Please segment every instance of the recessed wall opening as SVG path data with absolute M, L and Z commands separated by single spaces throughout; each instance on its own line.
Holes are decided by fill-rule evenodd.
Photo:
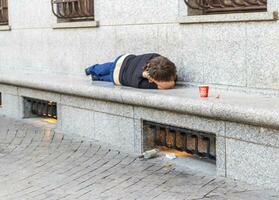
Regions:
M 2 105 L 2 93 L 0 91 L 0 108 Z
M 57 104 L 56 102 L 43 100 L 25 97 L 23 98 L 24 110 L 24 118 L 38 118 L 38 117 L 47 119 L 52 120 L 57 120 Z
M 155 148 L 159 148 L 160 150 L 173 152 L 174 151 L 179 155 L 187 154 L 188 156 L 213 163 L 216 163 L 216 134 L 210 133 L 193 130 L 156 123 L 148 121 L 143 121 L 143 147 L 144 151 L 149 150 Z

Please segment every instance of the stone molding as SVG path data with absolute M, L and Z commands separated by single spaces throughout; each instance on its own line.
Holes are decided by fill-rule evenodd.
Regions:
M 207 15 L 184 16 L 180 16 L 178 20 L 180 24 L 191 24 L 210 23 L 217 23 L 236 22 L 249 22 L 268 21 L 277 21 L 278 19 L 278 13 L 279 12 L 276 11 L 272 12 L 265 12 L 245 13 L 223 14 Z
M 95 28 L 99 26 L 99 22 L 97 21 L 85 21 L 83 22 L 62 22 L 53 24 L 52 28 L 55 29 L 65 29 L 82 28 Z
M 7 25 L 0 25 L 0 31 L 11 31 L 11 26 Z

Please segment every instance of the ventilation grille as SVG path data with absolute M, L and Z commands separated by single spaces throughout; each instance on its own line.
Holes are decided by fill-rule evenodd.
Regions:
M 143 121 L 144 146 L 144 150 L 148 150 L 152 148 L 158 147 L 166 147 L 177 150 L 186 152 L 200 158 L 210 160 L 214 162 L 216 161 L 216 136 L 215 134 L 198 131 L 182 128 L 175 127 L 171 126 L 147 121 Z
M 42 100 L 37 99 L 29 98 L 24 97 L 24 117 L 26 118 L 37 117 L 50 118 L 57 119 L 57 105 L 55 102 Z

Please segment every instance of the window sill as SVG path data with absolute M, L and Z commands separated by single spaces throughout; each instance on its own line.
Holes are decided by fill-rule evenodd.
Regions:
M 7 25 L 0 25 L 0 31 L 11 31 L 11 26 Z
M 187 16 L 183 16 L 179 18 L 179 23 L 182 24 L 191 24 L 210 23 L 220 23 L 239 22 L 249 22 L 268 21 L 274 21 L 278 20 L 278 12 L 274 11 L 276 12 L 265 12 L 245 13 L 225 14 L 205 15 Z
M 52 26 L 53 29 L 66 29 L 83 28 L 95 28 L 99 26 L 99 22 L 97 21 L 82 21 L 84 22 L 78 21 L 80 22 L 65 22 L 57 23 Z

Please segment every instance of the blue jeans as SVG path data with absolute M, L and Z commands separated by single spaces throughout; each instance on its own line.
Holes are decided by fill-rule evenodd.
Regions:
M 94 80 L 101 81 L 114 82 L 113 79 L 113 73 L 116 63 L 121 56 L 118 56 L 113 62 L 109 62 L 101 64 L 96 64 L 91 66 L 89 69 L 91 75 L 94 76 Z

